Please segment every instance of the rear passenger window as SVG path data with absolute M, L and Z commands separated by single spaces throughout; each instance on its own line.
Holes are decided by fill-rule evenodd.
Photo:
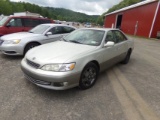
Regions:
M 24 26 L 25 27 L 32 27 L 32 23 L 31 19 L 29 19 L 25 18 L 24 20 L 23 18 Z
M 40 21 L 37 19 L 33 19 L 32 22 L 32 26 L 34 27 L 40 24 Z
M 12 27 L 22 27 L 22 25 L 23 27 L 22 22 L 20 18 L 15 18 L 11 19 L 7 25 L 10 25 Z
M 75 30 L 74 28 L 68 27 L 63 27 L 64 34 L 65 33 L 69 33 Z
M 52 22 L 50 20 L 42 19 L 40 20 L 41 24 L 50 23 Z
M 116 43 L 122 42 L 128 39 L 119 31 L 115 31 L 117 30 L 113 31 L 115 35 L 116 41 Z
M 48 31 L 51 32 L 53 33 L 51 34 L 63 34 L 63 30 L 61 26 L 57 26 L 59 27 L 55 27 Z
M 24 26 L 27 27 L 34 27 L 40 24 L 38 19 L 32 19 L 26 18 L 22 20 L 24 21 Z

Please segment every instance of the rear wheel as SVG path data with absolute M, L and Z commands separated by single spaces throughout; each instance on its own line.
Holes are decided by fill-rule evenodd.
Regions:
M 130 49 L 129 49 L 125 58 L 121 63 L 123 64 L 127 64 L 129 62 L 132 50 Z
M 98 68 L 94 63 L 90 63 L 86 65 L 81 74 L 80 82 L 79 83 L 79 87 L 84 90 L 85 89 L 87 89 L 93 86 L 95 83 L 97 79 L 98 75 Z
M 38 43 L 30 43 L 28 44 L 27 44 L 24 50 L 24 56 L 27 52 L 27 51 L 35 47 L 41 45 Z

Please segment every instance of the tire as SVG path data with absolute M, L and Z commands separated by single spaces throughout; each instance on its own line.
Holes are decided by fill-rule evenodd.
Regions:
M 125 58 L 121 63 L 123 64 L 127 64 L 129 62 L 132 51 L 133 50 L 129 49 Z
M 80 89 L 84 90 L 92 87 L 95 83 L 98 77 L 98 68 L 94 63 L 90 63 L 86 65 L 83 70 L 81 74 L 80 81 L 79 80 L 79 85 Z
M 24 50 L 24 56 L 27 52 L 27 51 L 35 47 L 41 45 L 38 43 L 30 43 L 28 44 L 27 44 Z

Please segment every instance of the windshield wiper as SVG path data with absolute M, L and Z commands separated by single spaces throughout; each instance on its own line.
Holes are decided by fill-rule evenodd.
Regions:
M 29 31 L 29 33 L 34 33 L 31 31 Z
M 70 40 L 69 42 L 78 43 L 78 44 L 82 44 L 82 43 L 74 40 Z

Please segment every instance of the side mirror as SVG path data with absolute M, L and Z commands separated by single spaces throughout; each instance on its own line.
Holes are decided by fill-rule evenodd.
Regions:
M 11 25 L 9 24 L 7 24 L 6 27 L 11 27 Z
M 47 32 L 45 35 L 47 36 L 52 35 L 52 32 Z
M 113 41 L 109 41 L 103 46 L 106 47 L 113 47 L 115 43 Z

